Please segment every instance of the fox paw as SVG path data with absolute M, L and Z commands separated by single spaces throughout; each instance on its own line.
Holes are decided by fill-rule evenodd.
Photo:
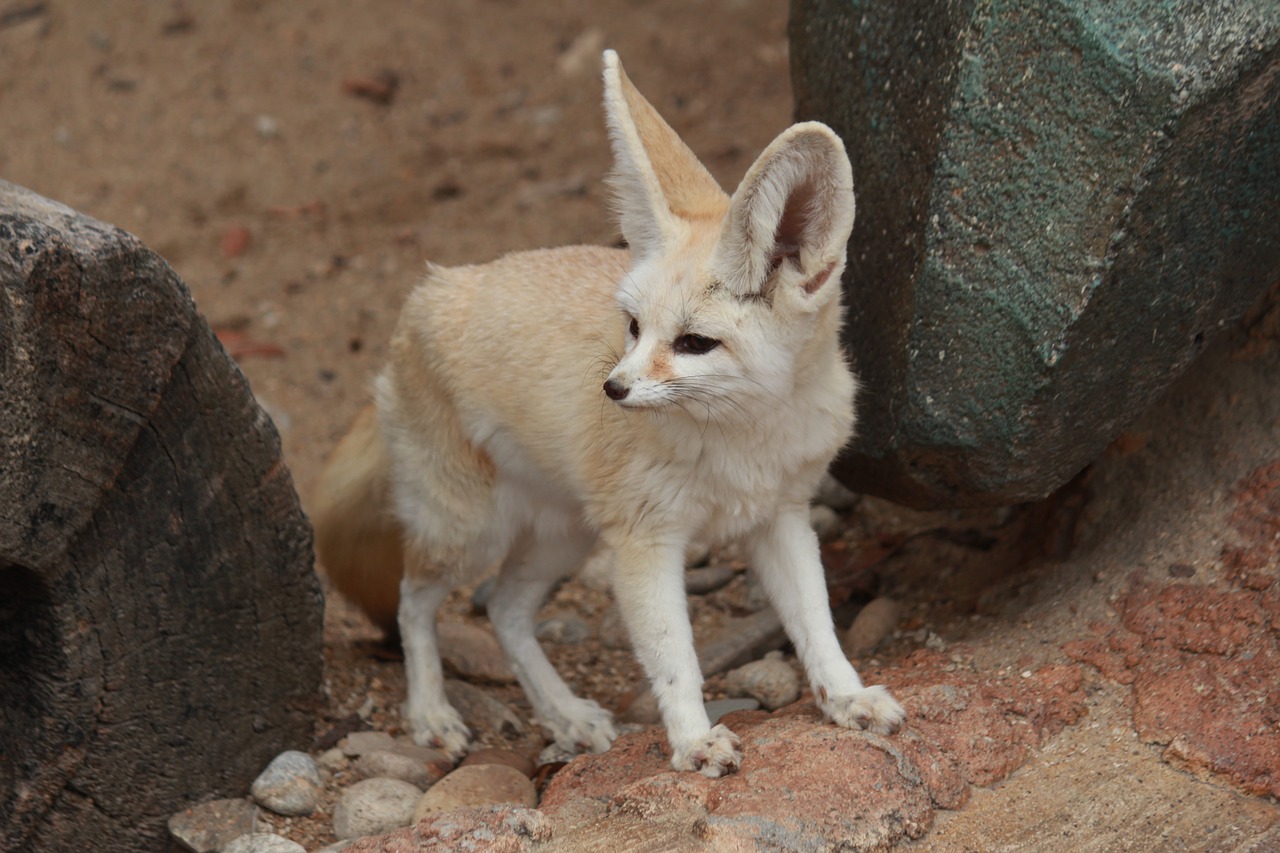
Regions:
M 414 741 L 417 745 L 434 747 L 443 751 L 455 762 L 467 754 L 467 746 L 471 740 L 471 733 L 455 709 L 447 706 L 421 713 L 407 715 L 406 719 Z
M 698 771 L 711 778 L 717 778 L 737 770 L 742 761 L 741 739 L 724 725 L 715 725 L 706 736 L 698 739 L 687 745 L 673 749 L 672 765 L 677 771 Z
M 828 718 L 840 726 L 868 731 L 881 735 L 890 735 L 897 731 L 905 717 L 905 711 L 883 685 L 869 686 L 849 694 L 833 696 L 821 703 L 822 709 Z
M 576 754 L 584 752 L 600 753 L 608 750 L 617 735 L 609 712 L 592 700 L 580 700 L 578 704 L 554 721 L 545 723 L 545 727 L 557 746 L 566 751 Z

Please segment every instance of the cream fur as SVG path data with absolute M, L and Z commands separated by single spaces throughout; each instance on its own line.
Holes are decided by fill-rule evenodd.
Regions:
M 605 54 L 605 106 L 615 158 L 613 181 L 622 228 L 633 251 L 580 247 L 514 254 L 481 266 L 431 270 L 404 308 L 375 397 L 386 446 L 367 439 L 344 441 L 329 469 L 380 478 L 403 532 L 405 560 L 398 612 L 410 692 L 405 715 L 416 738 L 461 753 L 468 734 L 444 696 L 434 625 L 435 610 L 451 587 L 502 561 L 490 611 L 494 628 L 538 717 L 560 746 L 604 750 L 615 735 L 607 712 L 570 692 L 532 637 L 536 612 L 555 580 L 577 568 L 599 538 L 615 552 L 614 593 L 663 713 L 675 767 L 716 776 L 734 769 L 742 759 L 736 735 L 707 721 L 683 588 L 683 552 L 692 539 L 742 540 L 795 646 L 823 711 L 838 724 L 887 733 L 898 727 L 904 712 L 882 688 L 865 688 L 838 646 L 830 616 L 816 539 L 807 524 L 807 503 L 824 469 L 853 432 L 855 383 L 840 347 L 840 276 L 854 213 L 850 167 L 838 136 L 810 122 L 789 128 L 758 158 L 732 197 L 727 197 L 680 139 L 633 87 L 611 50 Z M 333 574 L 330 558 L 351 562 L 347 546 L 380 510 L 361 501 L 380 488 L 335 474 L 324 481 L 344 493 L 324 502 L 343 511 L 323 513 L 322 556 Z M 719 342 L 705 352 L 691 352 L 688 338 Z M 342 453 L 363 454 L 377 464 L 342 462 Z

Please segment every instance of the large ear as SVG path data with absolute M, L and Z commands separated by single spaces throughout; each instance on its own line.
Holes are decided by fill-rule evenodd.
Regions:
M 628 79 L 615 52 L 607 49 L 604 54 L 605 110 L 615 163 L 610 181 L 614 189 L 622 233 L 636 256 L 642 257 L 654 254 L 681 229 L 680 220 L 720 220 L 729 200 L 715 180 L 686 145 Z
M 814 295 L 842 266 L 854 218 L 854 199 L 851 167 L 842 141 L 829 127 L 815 121 L 794 125 L 776 138 L 754 163 L 734 193 L 713 264 L 722 282 L 740 295 L 772 298 L 772 290 L 785 274 L 789 280 L 799 273 L 798 284 L 806 295 Z

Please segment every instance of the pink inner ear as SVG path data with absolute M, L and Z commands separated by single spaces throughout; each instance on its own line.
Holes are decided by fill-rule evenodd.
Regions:
M 823 286 L 828 279 L 835 268 L 835 264 L 833 263 L 803 284 L 803 290 L 808 295 L 812 295 Z

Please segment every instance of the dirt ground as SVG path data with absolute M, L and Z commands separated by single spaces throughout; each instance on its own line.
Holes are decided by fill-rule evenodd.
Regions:
M 515 249 L 617 240 L 601 180 L 609 165 L 600 105 L 599 52 L 615 47 L 634 80 L 726 186 L 732 187 L 759 151 L 791 120 L 785 3 L 775 0 L 599 0 L 595 2 L 467 0 L 269 3 L 258 0 L 203 2 L 3 0 L 0 4 L 0 176 L 137 234 L 175 267 L 274 419 L 305 508 L 324 457 L 367 397 L 401 303 L 426 261 L 447 265 L 483 261 Z M 1065 556 L 1077 532 L 1083 492 L 1071 489 L 1036 508 L 923 514 L 866 499 L 844 519 L 843 545 L 855 567 L 877 566 L 875 590 L 904 600 L 900 635 L 878 654 L 887 662 L 944 637 L 947 644 L 972 640 L 992 664 L 1040 662 L 1078 629 L 1052 624 L 1052 645 L 1029 629 L 1044 614 L 1028 609 L 1001 653 L 991 651 L 989 621 L 1040 576 L 1026 568 Z M 380 652 L 377 630 L 334 594 L 326 612 L 326 706 L 317 722 L 318 738 L 344 726 L 369 725 L 398 732 L 403 680 L 397 663 Z M 628 653 L 591 644 L 553 648 L 555 662 L 578 690 L 616 709 L 640 676 Z M 607 596 L 576 583 L 564 586 L 547 610 L 576 613 L 597 627 Z M 743 581 L 693 607 L 700 636 L 742 605 Z M 332 841 L 324 814 L 278 827 L 310 848 Z M 471 618 L 466 590 L 449 601 L 445 619 Z M 529 715 L 518 690 L 503 687 L 496 693 Z M 1120 701 L 1099 687 L 1099 720 Z M 971 808 L 999 811 L 978 795 Z

